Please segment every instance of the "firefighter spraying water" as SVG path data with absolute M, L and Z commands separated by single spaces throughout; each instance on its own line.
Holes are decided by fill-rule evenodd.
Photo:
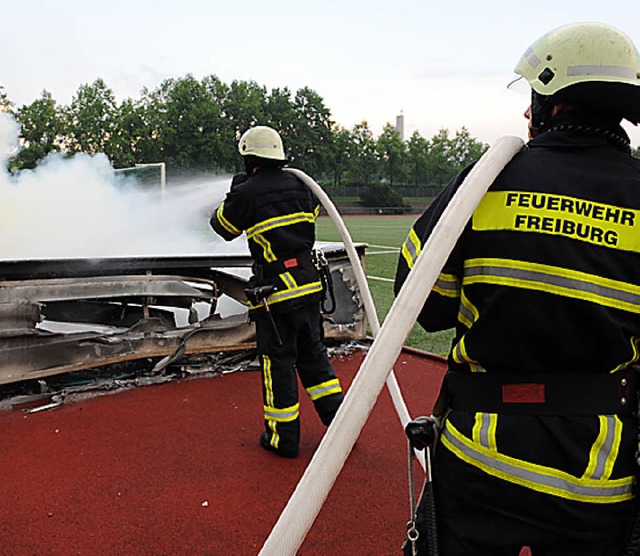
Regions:
M 262 367 L 265 430 L 259 438 L 262 447 L 283 457 L 296 457 L 299 451 L 300 419 L 296 370 L 322 421 L 328 427 L 343 399 L 342 390 L 323 345 L 323 330 L 320 304 L 327 293 L 326 267 L 313 249 L 315 238 L 315 221 L 319 212 L 318 200 L 302 181 L 282 168 L 287 162 L 282 141 L 277 131 L 267 126 L 257 126 L 245 131 L 237 146 L 245 164 L 246 172 L 235 176 L 225 200 L 213 213 L 210 223 L 214 230 L 227 241 L 246 233 L 253 262 L 253 275 L 246 290 L 250 317 L 256 324 L 257 347 Z

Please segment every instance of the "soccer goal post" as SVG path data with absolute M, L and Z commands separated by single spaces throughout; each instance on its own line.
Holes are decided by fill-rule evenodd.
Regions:
M 161 195 L 166 192 L 166 167 L 164 162 L 159 163 L 152 163 L 136 164 L 133 167 L 114 169 L 114 172 L 118 175 L 123 175 L 128 178 L 134 178 L 141 186 L 152 188 L 159 186 Z

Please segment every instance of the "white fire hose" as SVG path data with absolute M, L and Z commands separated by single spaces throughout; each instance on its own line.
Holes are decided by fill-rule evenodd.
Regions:
M 340 214 L 326 192 L 308 175 L 300 170 L 286 168 L 284 169 L 295 175 L 309 187 L 319 200 L 336 227 L 342 239 L 353 269 L 356 281 L 363 301 L 365 312 L 371 328 L 373 337 L 379 333 L 380 325 L 373 299 L 363 267 L 349 232 Z M 386 381 L 396 412 L 400 420 L 403 429 L 411 418 L 403 398 L 393 370 L 392 369 Z M 425 457 L 423 452 L 417 452 L 416 455 L 424 471 L 425 468 Z
M 262 548 L 260 556 L 294 556 L 320 510 L 361 431 L 416 319 L 425 301 L 432 289 L 454 245 L 489 186 L 504 167 L 523 146 L 523 141 L 516 137 L 507 136 L 499 139 L 481 158 L 471 171 L 449 203 L 435 227 L 401 289 L 348 391 L 345 398 L 281 515 Z

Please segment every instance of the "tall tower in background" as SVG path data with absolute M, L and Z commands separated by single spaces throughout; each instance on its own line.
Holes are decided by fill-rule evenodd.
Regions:
M 396 122 L 395 129 L 399 134 L 401 140 L 404 141 L 404 116 L 401 109 L 400 115 L 396 115 Z

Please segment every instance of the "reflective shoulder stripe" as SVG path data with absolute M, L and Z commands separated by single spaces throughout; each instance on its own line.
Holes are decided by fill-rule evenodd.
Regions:
M 559 470 L 531 463 L 501 454 L 477 443 L 461 434 L 448 420 L 441 438 L 443 445 L 460 459 L 492 476 L 543 493 L 575 501 L 595 503 L 614 503 L 632 499 L 632 493 L 634 480 L 632 476 L 613 480 L 584 478 L 578 478 Z
M 224 202 L 222 202 L 218 208 L 216 212 L 216 216 L 219 222 L 223 227 L 225 229 L 230 233 L 234 235 L 240 235 L 242 232 L 231 223 L 227 219 L 224 215 Z
M 456 275 L 441 273 L 432 290 L 445 297 L 456 298 L 460 295 L 460 284 Z
M 412 227 L 402 247 L 401 253 L 406 262 L 409 269 L 413 267 L 422 249 L 421 241 Z
M 253 226 L 247 229 L 247 237 L 250 238 L 257 234 L 261 234 L 273 229 L 280 227 L 296 224 L 303 222 L 315 223 L 315 213 L 299 212 L 271 218 L 257 223 Z
M 634 313 L 640 313 L 640 286 L 595 275 L 560 267 L 510 259 L 480 258 L 466 260 L 464 264 L 464 272 L 463 285 L 482 283 L 494 284 L 540 291 L 571 298 L 578 299 Z

